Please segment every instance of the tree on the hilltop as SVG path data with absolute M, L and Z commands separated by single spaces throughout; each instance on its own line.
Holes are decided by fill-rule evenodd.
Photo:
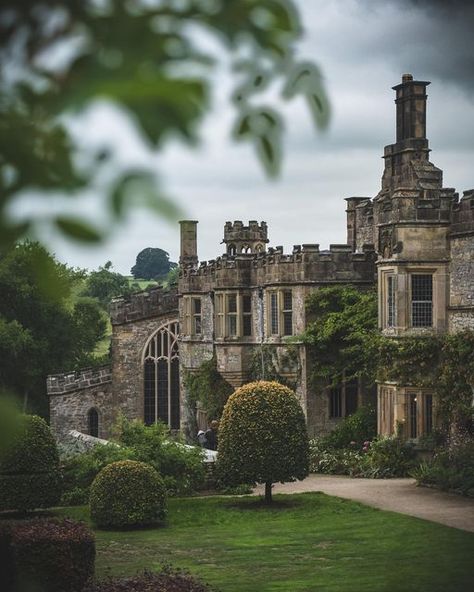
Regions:
M 119 273 L 112 271 L 112 263 L 108 261 L 96 271 L 90 272 L 86 280 L 86 286 L 83 292 L 84 296 L 89 296 L 98 299 L 102 306 L 107 307 L 112 298 L 128 294 L 129 290 L 128 278 Z
M 149 247 L 144 249 L 137 255 L 135 264 L 131 269 L 131 273 L 135 279 L 143 279 L 148 280 L 165 278 L 171 269 L 177 268 L 177 264 L 169 261 L 169 253 L 159 248 Z
M 0 360 L 0 389 L 16 395 L 23 400 L 25 409 L 47 416 L 46 378 L 48 374 L 71 370 L 94 361 L 92 350 L 105 333 L 106 323 L 98 303 L 91 299 L 72 299 L 71 290 L 84 275 L 58 262 L 45 249 L 36 243 L 23 243 L 0 255 Z
M 141 203 L 162 216 L 174 216 L 177 209 L 158 186 L 155 171 L 143 166 L 117 167 L 117 158 L 112 158 L 115 148 L 105 132 L 100 145 L 90 149 L 85 144 L 79 149 L 63 115 L 87 109 L 96 101 L 110 101 L 128 115 L 150 147 L 161 150 L 177 137 L 191 144 L 199 143 L 198 125 L 211 108 L 210 98 L 217 58 L 223 55 L 230 58 L 234 87 L 231 99 L 235 114 L 234 137 L 252 144 L 268 174 L 273 175 L 279 171 L 284 127 L 279 113 L 268 105 L 265 93 L 274 82 L 280 83 L 281 97 L 285 99 L 301 96 L 305 98 L 316 126 L 322 128 L 327 124 L 329 111 L 322 77 L 315 64 L 297 59 L 296 44 L 303 33 L 295 3 L 291 0 L 228 0 L 217 2 L 163 0 L 159 2 L 111 0 L 107 2 L 94 2 L 66 0 L 3 0 L 0 7 L 0 237 L 0 246 L 9 246 L 36 225 L 35 215 L 25 216 L 20 223 L 7 214 L 27 190 L 41 192 L 44 198 L 50 193 L 57 199 L 58 193 L 79 194 L 78 189 L 90 189 L 97 178 L 108 180 L 100 194 L 106 197 L 110 215 L 101 226 L 91 216 L 81 219 L 54 208 L 49 212 L 42 208 L 41 223 L 47 218 L 58 231 L 75 240 L 96 241 L 106 235 L 113 221 L 123 218 L 129 208 Z M 218 51 L 212 50 L 213 42 L 220 43 Z
M 236 390 L 227 401 L 221 419 L 218 435 L 217 476 L 223 483 L 228 485 L 265 483 L 265 503 L 272 503 L 272 484 L 276 482 L 286 482 L 304 479 L 309 473 L 309 446 L 304 414 L 294 392 L 277 382 L 258 381 L 244 385 Z

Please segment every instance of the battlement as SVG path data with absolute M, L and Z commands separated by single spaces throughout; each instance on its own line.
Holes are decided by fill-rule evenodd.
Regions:
M 87 368 L 71 372 L 52 375 L 47 377 L 47 394 L 51 396 L 98 386 L 107 384 L 111 382 L 111 366 L 104 366 Z
M 266 243 L 269 243 L 268 234 L 268 230 L 266 222 L 262 221 L 260 224 L 256 221 L 249 221 L 248 225 L 244 225 L 240 220 L 232 222 L 226 222 L 224 228 L 224 237 L 223 242 L 226 246 L 227 254 L 231 255 L 264 252 Z
M 176 288 L 169 289 L 164 289 L 160 286 L 156 286 L 144 291 L 135 293 L 126 298 L 120 298 L 112 300 L 110 310 L 110 317 L 113 325 L 117 325 L 174 312 L 178 311 L 178 297 Z
M 351 245 L 332 244 L 328 250 L 320 250 L 318 244 L 294 245 L 291 253 L 284 253 L 282 246 L 270 247 L 267 252 L 251 254 L 240 254 L 233 256 L 225 254 L 214 260 L 200 262 L 199 266 L 180 267 L 179 293 L 206 291 L 210 291 L 216 288 L 253 286 L 280 283 L 323 283 L 343 281 L 351 281 L 374 282 L 374 272 L 375 252 L 372 244 L 365 244 L 360 252 L 353 252 Z
M 463 197 L 458 202 L 453 204 L 452 213 L 451 235 L 474 232 L 474 188 L 463 192 Z

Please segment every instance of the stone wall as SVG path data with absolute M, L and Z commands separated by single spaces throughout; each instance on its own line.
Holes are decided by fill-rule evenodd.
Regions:
M 82 432 L 88 433 L 88 412 L 93 408 L 98 412 L 99 420 L 99 437 L 107 439 L 116 414 L 116 410 L 112 396 L 110 367 L 103 367 L 96 369 L 89 369 L 76 373 L 61 374 L 48 377 L 48 392 L 50 404 L 50 424 L 54 434 L 60 441 L 72 429 Z

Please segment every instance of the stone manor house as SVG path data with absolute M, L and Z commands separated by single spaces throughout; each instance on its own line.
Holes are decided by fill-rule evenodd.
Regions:
M 463 328 L 474 328 L 474 190 L 465 191 L 461 199 L 453 188 L 443 188 L 442 171 L 430 162 L 426 126 L 426 88 L 429 82 L 415 81 L 411 75 L 405 75 L 396 87 L 396 142 L 384 147 L 385 168 L 379 193 L 374 197 L 347 197 L 347 245 L 333 245 L 322 251 L 317 244 L 294 245 L 292 253 L 284 254 L 282 247 L 270 248 L 266 222 L 227 222 L 224 227 L 224 253 L 209 262 L 198 262 L 197 221 L 181 221 L 181 252 L 178 287 L 167 291 L 157 287 L 111 303 L 112 357 L 110 366 L 48 377 L 51 424 L 58 436 L 72 429 L 106 438 L 117 412 L 150 423 L 160 420 L 189 436 L 196 434 L 196 411 L 188 407 L 184 376 L 215 355 L 219 372 L 234 388 L 249 380 L 252 361 L 264 346 L 279 366 L 279 373 L 292 381 L 306 416 L 310 435 L 324 434 L 374 394 L 355 381 L 314 393 L 309 380 L 311 370 L 304 345 L 296 343 L 289 357 L 286 342 L 303 331 L 306 324 L 305 297 L 322 286 L 350 283 L 363 289 L 377 284 L 379 299 L 379 325 L 384 334 L 398 338 L 429 333 L 453 332 Z M 436 400 L 430 391 L 410 384 L 377 384 L 378 431 L 381 435 L 394 433 L 398 421 L 403 423 L 406 437 L 414 439 L 431 431 L 435 417 Z M 197 424 L 203 428 L 203 417 L 197 417 Z

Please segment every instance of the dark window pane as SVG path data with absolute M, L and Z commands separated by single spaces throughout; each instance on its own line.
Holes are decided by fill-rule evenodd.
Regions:
M 396 314 L 396 308 L 395 299 L 396 295 L 395 286 L 395 279 L 392 275 L 387 278 L 387 327 L 394 327 L 396 322 L 395 318 Z
M 201 299 L 199 298 L 193 298 L 193 313 L 196 314 L 200 314 L 201 312 Z
M 155 364 L 153 360 L 146 360 L 144 368 L 144 424 L 149 425 L 155 422 Z
M 330 397 L 330 418 L 338 418 L 342 417 L 342 395 L 340 386 L 331 389 L 329 399 Z
M 99 421 L 98 412 L 94 409 L 90 409 L 88 413 L 88 434 L 94 437 L 98 437 L 99 435 Z
M 288 311 L 292 310 L 292 292 L 290 291 L 284 291 L 283 296 L 283 310 Z
M 357 410 L 358 402 L 358 384 L 357 380 L 349 381 L 345 386 L 345 401 L 346 405 L 345 412 L 346 416 L 353 414 Z
M 410 394 L 409 397 L 409 438 L 417 438 L 417 396 L 414 394 Z
M 244 314 L 245 313 L 250 313 L 251 311 L 251 299 L 250 295 L 244 295 L 242 299 L 242 305 Z
M 237 311 L 237 298 L 236 294 L 232 294 L 228 295 L 228 312 L 232 313 L 236 313 Z
M 237 316 L 233 314 L 228 316 L 228 332 L 229 336 L 236 336 L 237 334 Z
M 243 335 L 246 336 L 250 336 L 252 335 L 251 316 L 249 315 L 244 315 L 243 318 Z
M 170 387 L 171 409 L 170 427 L 173 429 L 180 429 L 180 398 L 179 375 L 179 360 L 176 358 L 171 361 L 171 374 Z
M 277 293 L 271 293 L 270 298 L 270 304 L 271 312 L 270 310 L 271 318 L 271 334 L 278 334 L 279 330 L 278 315 L 279 317 L 278 308 L 278 300 Z
M 293 333 L 293 329 L 292 312 L 290 311 L 288 312 L 283 312 L 284 329 L 283 333 L 285 336 L 292 335 Z
M 425 405 L 424 423 L 425 433 L 428 435 L 432 433 L 433 427 L 433 399 L 432 395 L 425 395 L 424 399 Z
M 201 320 L 201 316 L 200 315 L 194 317 L 194 334 L 198 335 L 201 334 L 202 330 Z
M 157 412 L 158 418 L 166 424 L 168 424 L 168 360 L 160 359 L 157 364 Z
M 432 326 L 432 298 L 433 294 L 432 275 L 424 274 L 411 274 L 412 306 L 412 327 L 427 327 Z

